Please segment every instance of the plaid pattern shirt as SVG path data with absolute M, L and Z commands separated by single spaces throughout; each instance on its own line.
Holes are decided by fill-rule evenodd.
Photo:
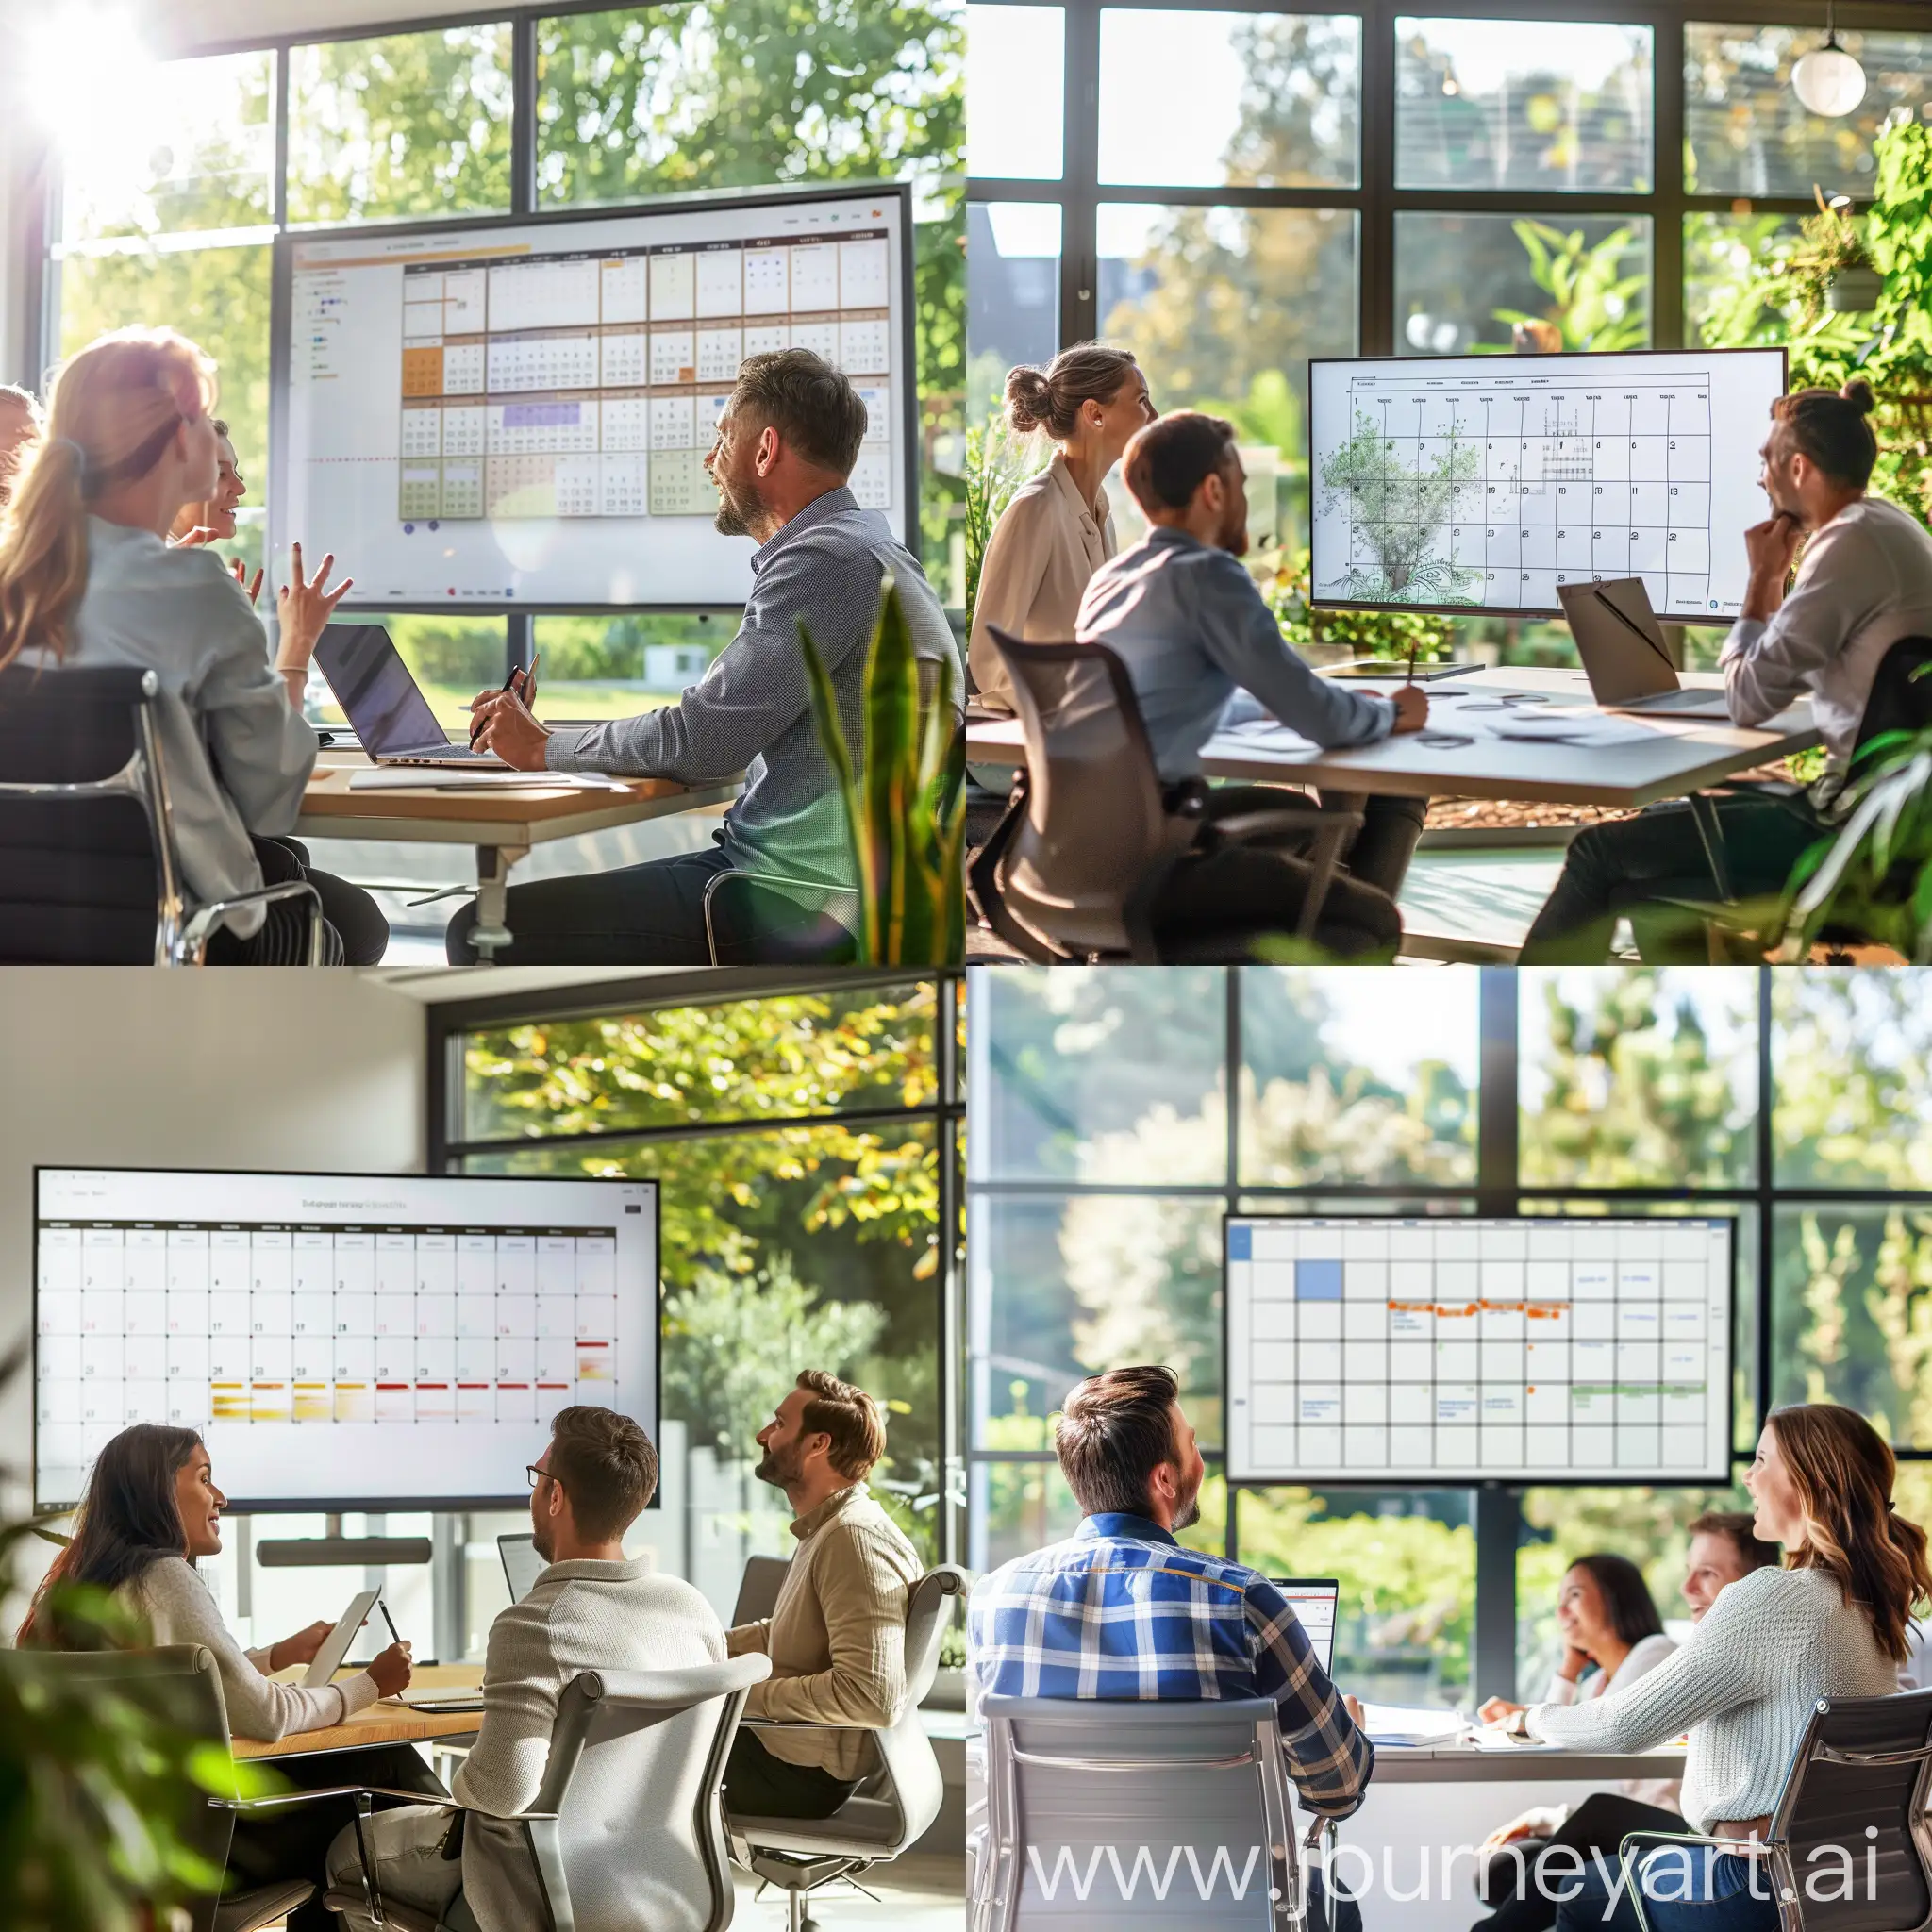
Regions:
M 1138 1515 L 1108 1513 L 1087 1518 L 1073 1539 L 1021 1557 L 980 1579 L 968 1606 L 968 1686 L 972 1709 L 985 1693 L 1073 1699 L 1194 1700 L 1266 1697 L 1276 1703 L 1290 1774 L 1307 1807 L 1329 1817 L 1344 1818 L 1359 1807 L 1374 1768 L 1374 1751 L 1317 1661 L 1292 1608 L 1269 1579 L 1240 1564 L 1180 1547 L 1168 1532 Z

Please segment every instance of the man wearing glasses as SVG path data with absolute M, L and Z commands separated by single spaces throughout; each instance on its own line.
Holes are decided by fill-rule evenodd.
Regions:
M 491 1816 L 471 1816 L 456 1840 L 465 1815 L 428 1804 L 379 1813 L 363 1824 L 383 1897 L 441 1914 L 459 1888 L 477 1922 L 485 1925 L 538 1925 L 546 1920 L 516 1827 L 491 1822 L 530 1809 L 539 1792 L 562 1689 L 584 1670 L 666 1671 L 724 1660 L 723 1626 L 706 1600 L 688 1582 L 652 1573 L 648 1557 L 626 1559 L 622 1539 L 658 1487 L 656 1448 L 635 1421 L 604 1408 L 575 1405 L 557 1413 L 550 1445 L 529 1469 L 533 1542 L 546 1565 L 527 1595 L 498 1615 L 490 1633 L 477 1740 L 451 1787 L 458 1800 Z M 354 1893 L 361 1890 L 361 1869 L 354 1827 L 338 1837 L 328 1857 L 331 1887 Z M 344 1914 L 344 1924 L 360 1932 L 375 1923 L 361 1911 Z

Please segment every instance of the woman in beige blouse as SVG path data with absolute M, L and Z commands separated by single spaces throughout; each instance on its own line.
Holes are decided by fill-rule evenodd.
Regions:
M 1011 710 L 1009 680 L 988 630 L 991 625 L 1028 641 L 1069 641 L 1087 582 L 1118 547 L 1103 485 L 1135 432 L 1156 418 L 1144 376 L 1130 352 L 1085 342 L 1064 350 L 1044 369 L 1024 365 L 1010 371 L 1006 387 L 1008 422 L 1022 436 L 1041 429 L 1058 445 L 1049 467 L 1019 489 L 992 531 L 980 575 L 969 647 L 969 665 L 980 700 L 994 708 Z

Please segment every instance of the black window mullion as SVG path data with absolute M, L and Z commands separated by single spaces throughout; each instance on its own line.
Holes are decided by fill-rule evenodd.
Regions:
M 1097 111 L 1100 0 L 1069 0 L 1066 9 L 1063 122 L 1063 206 L 1059 342 L 1062 346 L 1094 338 L 1098 334 L 1097 173 Z
M 273 89 L 274 143 L 273 177 L 271 187 L 271 221 L 278 233 L 287 226 L 289 216 L 290 124 L 290 87 L 291 49 L 280 45 L 273 54 L 275 80 Z
M 1395 323 L 1394 231 L 1393 196 L 1395 129 L 1395 8 L 1390 0 L 1373 0 L 1363 14 L 1358 115 L 1360 211 L 1357 248 L 1358 291 L 1357 353 L 1370 356 L 1393 354 Z
M 1682 19 L 1666 15 L 1654 26 L 1653 170 L 1657 212 L 1653 226 L 1652 284 L 1650 305 L 1652 346 L 1677 349 L 1686 345 L 1683 208 L 1685 95 L 1684 28 Z

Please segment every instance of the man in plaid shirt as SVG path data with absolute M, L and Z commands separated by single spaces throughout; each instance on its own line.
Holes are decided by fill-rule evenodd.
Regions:
M 987 1694 L 1124 1700 L 1190 1700 L 1268 1697 L 1276 1703 L 1289 1773 L 1307 1809 L 1340 1820 L 1360 1807 L 1374 1766 L 1374 1749 L 1316 1659 L 1293 1610 L 1268 1578 L 1243 1565 L 1180 1547 L 1173 1533 L 1196 1522 L 1205 1464 L 1177 1398 L 1177 1377 L 1165 1367 L 1128 1367 L 1086 1379 L 1068 1396 L 1055 1434 L 1059 1463 L 1085 1515 L 1073 1539 L 1011 1561 L 979 1580 L 968 1602 L 968 1707 Z M 1337 1932 L 1359 1932 L 1359 1911 L 1354 1901 L 1337 1896 Z M 1311 1923 L 1320 1923 L 1321 1873 L 1310 1873 Z

